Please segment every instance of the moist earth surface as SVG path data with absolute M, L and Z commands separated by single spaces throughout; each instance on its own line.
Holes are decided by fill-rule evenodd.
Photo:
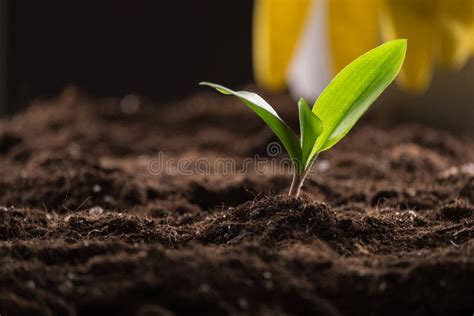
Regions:
M 343 140 L 331 150 L 322 154 L 305 184 L 300 199 L 285 196 L 292 178 L 286 165 L 287 159 L 270 130 L 249 110 L 232 98 L 209 93 L 200 94 L 178 102 L 156 106 L 145 99 L 129 96 L 121 100 L 87 98 L 71 87 L 56 98 L 36 101 L 25 111 L 0 123 L 0 315 L 401 315 L 471 315 L 474 311 L 474 144 L 470 139 L 416 125 L 379 126 L 376 119 L 369 115 Z M 296 106 L 287 96 L 268 98 L 290 125 L 296 128 Z

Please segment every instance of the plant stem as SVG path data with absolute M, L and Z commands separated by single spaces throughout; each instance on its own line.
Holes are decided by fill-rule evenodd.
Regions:
M 297 198 L 300 194 L 302 183 L 303 185 L 304 178 L 297 168 L 295 168 L 292 181 L 288 195 L 291 197 L 293 197 Z
M 316 155 L 312 160 L 306 167 L 303 171 L 301 171 L 298 164 L 294 165 L 293 177 L 292 181 L 288 195 L 291 197 L 295 197 L 296 198 L 300 195 L 301 191 L 301 188 L 304 182 L 316 160 Z

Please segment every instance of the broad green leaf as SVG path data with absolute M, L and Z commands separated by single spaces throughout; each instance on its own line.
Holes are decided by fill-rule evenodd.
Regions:
M 273 108 L 262 98 L 258 95 L 254 93 L 243 91 L 234 91 L 223 86 L 217 84 L 206 82 L 201 82 L 200 85 L 205 85 L 211 87 L 224 94 L 233 95 L 237 97 L 260 117 L 273 131 L 280 140 L 288 152 L 290 157 L 291 158 L 296 160 L 299 162 L 301 159 L 301 149 L 297 137 L 288 125 L 281 119 Z
M 300 98 L 298 102 L 299 117 L 300 125 L 301 144 L 302 150 L 302 167 L 304 171 L 304 169 L 313 157 L 311 154 L 314 147 L 316 143 L 318 136 L 322 133 L 323 129 L 323 125 L 321 121 L 311 110 L 309 106 L 304 98 Z
M 405 56 L 407 44 L 405 38 L 388 42 L 377 47 L 362 55 L 348 65 L 340 72 L 335 77 L 318 98 L 313 108 L 313 112 L 320 118 L 324 125 L 324 129 L 312 151 L 313 154 L 329 149 L 344 137 L 375 100 L 395 78 L 399 71 Z

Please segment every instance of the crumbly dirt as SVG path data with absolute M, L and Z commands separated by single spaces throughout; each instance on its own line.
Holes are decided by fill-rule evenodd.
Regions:
M 212 167 L 205 172 L 197 172 L 200 158 L 213 163 L 221 159 L 233 159 L 238 170 L 254 155 L 281 163 L 286 157 L 267 153 L 266 147 L 277 139 L 252 113 L 233 98 L 206 93 L 175 103 L 155 106 L 144 100 L 130 106 L 130 100 L 92 100 L 69 88 L 59 98 L 37 101 L 24 112 L 0 124 L 0 310 L 1 316 L 16 315 L 399 315 L 473 315 L 474 306 L 474 141 L 417 125 L 378 127 L 374 118 L 367 117 L 342 142 L 319 158 L 315 171 L 305 183 L 303 196 L 297 199 L 286 197 L 291 175 L 268 168 L 259 171 L 252 162 L 245 172 L 228 172 Z M 281 114 L 295 128 L 296 108 L 287 96 L 269 98 Z M 157 168 L 159 162 L 189 160 L 191 174 Z

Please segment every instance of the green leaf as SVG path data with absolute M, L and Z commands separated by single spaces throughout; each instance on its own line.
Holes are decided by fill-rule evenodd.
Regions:
M 321 119 L 324 125 L 324 131 L 318 139 L 312 153 L 316 154 L 332 147 L 347 134 L 357 121 L 384 90 L 395 78 L 401 68 L 406 52 L 407 42 L 404 38 L 385 43 L 360 56 L 341 71 L 336 76 L 318 98 L 313 108 L 313 112 Z
M 312 151 L 316 143 L 318 136 L 322 133 L 323 129 L 323 125 L 321 121 L 311 110 L 307 102 L 301 97 L 298 102 L 299 115 L 300 127 L 301 141 L 302 153 L 302 166 L 303 170 L 313 158 Z
M 273 131 L 280 140 L 288 152 L 290 158 L 300 162 L 301 158 L 301 149 L 297 137 L 288 125 L 281 119 L 273 108 L 262 98 L 258 95 L 254 93 L 243 91 L 234 91 L 223 86 L 217 84 L 206 82 L 202 82 L 199 84 L 211 87 L 224 94 L 233 95 L 237 97 L 260 117 Z

